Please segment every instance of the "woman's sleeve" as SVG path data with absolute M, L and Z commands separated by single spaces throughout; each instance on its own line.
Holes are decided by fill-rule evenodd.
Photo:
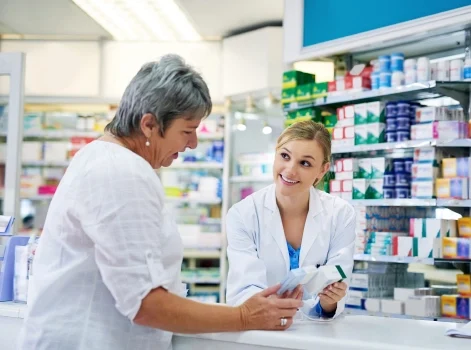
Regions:
M 264 262 L 258 256 L 254 235 L 246 226 L 242 216 L 237 207 L 232 207 L 228 212 L 226 218 L 226 228 L 228 243 L 227 251 L 229 263 L 229 270 L 228 274 L 226 302 L 230 305 L 240 305 L 255 294 L 267 288 L 266 267 Z
M 347 285 L 347 293 L 351 278 L 354 261 L 353 257 L 355 240 L 356 215 L 353 207 L 347 203 L 344 204 L 333 219 L 335 220 L 334 228 L 334 232 L 331 239 L 326 265 L 340 265 L 346 274 L 347 278 L 343 280 Z M 344 310 L 347 297 L 347 295 L 337 303 L 337 308 L 334 314 L 325 314 L 319 304 L 319 298 L 317 298 L 304 304 L 310 309 L 308 314 L 319 316 L 319 315 L 330 318 L 339 316 Z
M 163 230 L 162 223 L 163 195 L 160 190 L 158 177 L 147 169 L 130 166 L 124 169 L 112 169 L 105 167 L 86 176 L 82 180 L 84 190 L 81 202 L 85 204 L 80 209 L 80 219 L 84 233 L 94 244 L 95 262 L 100 272 L 102 280 L 115 300 L 117 310 L 132 321 L 139 310 L 143 299 L 152 290 L 159 287 L 168 289 L 174 282 L 167 272 L 162 260 L 162 243 L 165 239 L 166 234 Z

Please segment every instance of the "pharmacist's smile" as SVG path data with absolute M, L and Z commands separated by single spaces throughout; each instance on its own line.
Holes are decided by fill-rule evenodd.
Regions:
M 285 175 L 280 174 L 279 176 L 281 180 L 282 183 L 289 186 L 295 185 L 299 183 L 301 181 L 294 180 L 284 176 Z

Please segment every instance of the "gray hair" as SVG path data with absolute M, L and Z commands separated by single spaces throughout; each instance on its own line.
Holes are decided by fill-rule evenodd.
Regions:
M 126 88 L 115 116 L 105 129 L 107 131 L 118 137 L 128 137 L 141 133 L 140 124 L 142 116 L 148 112 L 154 115 L 160 127 L 160 132 L 162 136 L 174 120 L 182 117 L 189 118 L 203 118 L 210 114 L 212 106 L 209 90 L 201 75 L 190 66 L 186 64 L 179 55 L 164 55 L 159 61 L 144 64 Z

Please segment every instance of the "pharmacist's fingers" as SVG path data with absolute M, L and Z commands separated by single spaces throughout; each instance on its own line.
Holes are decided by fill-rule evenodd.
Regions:
M 292 298 L 300 300 L 302 300 L 303 294 L 303 287 L 302 285 L 298 285 L 295 289 L 292 294 Z
M 302 306 L 303 304 L 304 303 L 300 300 L 292 299 L 273 299 L 273 303 L 280 309 L 296 309 L 296 310 Z
M 330 285 L 332 286 L 332 287 L 340 289 L 346 291 L 348 286 L 347 285 L 346 283 L 342 282 L 337 282 Z
M 326 304 L 334 304 L 338 302 L 338 301 L 329 295 L 325 293 L 320 293 L 319 296 L 320 300 L 324 302 Z
M 338 288 L 330 286 L 329 286 L 322 292 L 328 295 L 330 295 L 332 294 L 340 298 L 343 298 L 346 294 L 346 290 L 345 290 Z

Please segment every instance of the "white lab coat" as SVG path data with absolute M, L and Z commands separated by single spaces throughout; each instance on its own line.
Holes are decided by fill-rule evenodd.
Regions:
M 253 295 L 270 286 L 282 281 L 290 269 L 290 260 L 280 214 L 276 201 L 275 192 L 275 185 L 271 185 L 249 196 L 232 207 L 228 212 L 226 222 L 228 249 L 229 269 L 227 287 L 227 303 L 231 305 L 239 305 Z M 352 206 L 342 199 L 312 188 L 310 192 L 309 209 L 304 229 L 300 253 L 299 263 L 300 267 L 312 265 L 341 265 L 347 276 L 345 282 L 349 284 L 353 267 L 353 253 L 355 237 L 355 212 Z M 344 310 L 346 296 L 337 304 L 336 317 Z M 318 299 L 311 300 L 310 307 L 316 306 Z

